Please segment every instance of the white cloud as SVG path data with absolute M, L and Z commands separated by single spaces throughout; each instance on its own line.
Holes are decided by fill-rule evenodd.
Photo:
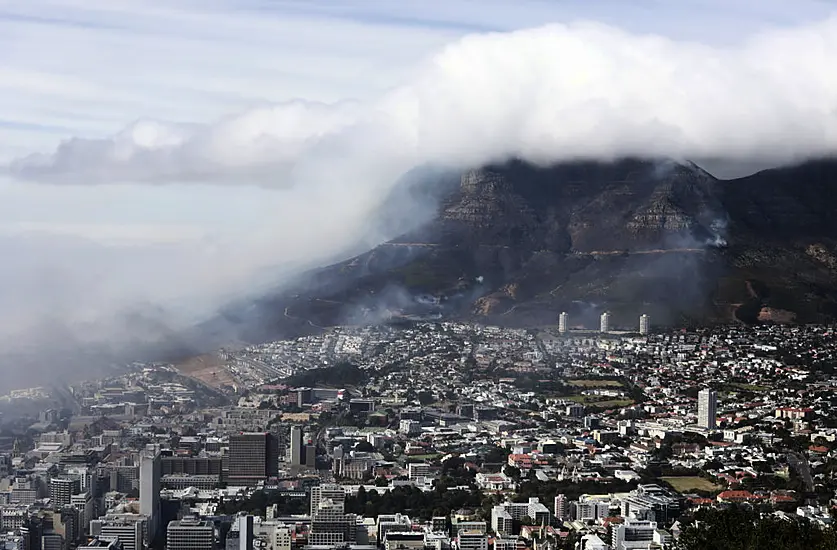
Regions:
M 371 102 L 328 105 L 292 102 L 246 112 L 213 125 L 197 126 L 141 122 L 111 138 L 66 140 L 54 153 L 23 158 L 12 165 L 12 173 L 21 178 L 98 183 L 125 181 L 238 180 L 262 184 L 321 186 L 332 177 L 353 180 L 353 194 L 370 185 L 377 191 L 399 173 L 423 162 L 467 166 L 514 155 L 542 163 L 582 157 L 609 158 L 626 155 L 790 161 L 837 151 L 837 79 L 828 68 L 837 51 L 837 18 L 816 24 L 758 35 L 741 46 L 723 48 L 680 42 L 652 35 L 635 35 L 599 24 L 554 25 L 511 33 L 471 35 L 449 46 L 429 62 L 411 82 Z

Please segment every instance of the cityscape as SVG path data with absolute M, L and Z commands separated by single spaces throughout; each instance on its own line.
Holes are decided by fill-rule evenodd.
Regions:
M 0 550 L 837 550 L 837 0 L 0 0 Z
M 528 330 L 449 322 L 331 328 L 321 334 L 219 352 L 180 364 L 134 363 L 122 375 L 59 387 L 21 389 L 3 397 L 3 434 L 0 444 L 0 548 L 120 548 L 314 550 L 333 548 L 508 550 L 525 548 L 674 549 L 705 512 L 743 506 L 791 522 L 805 522 L 829 530 L 837 497 L 837 416 L 833 415 L 837 342 L 833 326 L 729 326 L 690 330 L 654 330 L 643 313 L 634 332 L 614 332 L 604 312 L 598 331 L 572 328 L 565 312 L 554 326 Z M 12 409 L 32 410 L 33 403 L 40 412 L 11 414 Z

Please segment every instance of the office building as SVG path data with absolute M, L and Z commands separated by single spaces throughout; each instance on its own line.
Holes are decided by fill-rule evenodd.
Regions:
M 289 452 L 288 460 L 289 464 L 296 466 L 302 465 L 304 460 L 303 454 L 304 452 L 302 427 L 296 426 L 292 426 L 290 430 L 290 440 L 288 448 Z
M 345 492 L 342 486 L 331 484 L 325 484 L 311 488 L 311 526 L 308 543 L 312 545 L 341 545 L 356 541 L 357 523 L 355 515 L 345 513 Z
M 698 426 L 707 429 L 716 429 L 716 423 L 717 393 L 707 387 L 699 392 L 698 397 Z
M 501 505 L 497 505 L 492 508 L 491 515 L 491 520 L 492 528 L 498 536 L 509 536 L 513 534 L 513 529 L 514 519 L 508 510 Z
M 412 530 L 412 522 L 409 516 L 398 513 L 396 514 L 382 514 L 377 517 L 376 528 L 376 538 L 379 543 L 384 540 L 388 532 L 406 532 Z
M 527 502 L 505 502 L 494 507 L 492 511 L 492 524 L 495 516 L 494 510 L 497 510 L 497 514 L 498 522 L 505 522 L 505 515 L 500 512 L 503 511 L 508 514 L 510 520 L 520 521 L 525 517 L 530 517 L 534 525 L 550 525 L 551 515 L 547 507 L 540 502 L 538 497 L 530 497 Z M 503 533 L 508 535 L 512 532 L 504 529 Z M 495 532 L 499 530 L 495 526 Z
M 581 495 L 577 501 L 571 501 L 569 504 L 569 519 L 585 522 L 590 521 L 597 521 L 610 516 L 610 508 L 611 502 L 609 497 L 593 495 Z
M 313 517 L 318 509 L 320 501 L 324 499 L 330 499 L 337 502 L 344 503 L 345 501 L 345 491 L 343 486 L 335 484 L 323 484 L 321 485 L 312 487 L 310 494 L 310 514 Z
M 554 515 L 556 519 L 560 522 L 562 522 L 568 518 L 568 502 L 566 496 L 563 494 L 557 494 L 554 499 Z
M 276 474 L 278 467 L 278 442 L 272 434 L 264 432 L 249 432 L 231 435 L 229 443 L 229 479 L 230 483 L 254 484 Z
M 244 515 L 237 518 L 239 538 L 239 550 L 253 550 L 253 546 L 255 538 L 254 535 L 254 516 L 250 515 Z
M 458 544 L 459 550 L 488 550 L 488 539 L 486 534 L 478 531 L 461 531 L 458 536 Z
M 607 311 L 601 314 L 600 321 L 600 333 L 606 333 L 610 332 L 610 315 Z
M 131 517 L 107 517 L 94 520 L 90 522 L 90 535 L 102 538 L 115 539 L 119 540 L 124 550 L 140 550 L 144 549 L 145 532 L 147 521 L 143 515 L 132 514 Z
M 622 524 L 614 524 L 612 528 L 612 533 L 611 546 L 612 550 L 650 550 L 654 542 L 657 525 L 655 521 L 639 520 L 627 517 Z
M 639 321 L 639 332 L 641 335 L 645 335 L 649 334 L 650 330 L 650 317 L 646 314 L 641 314 Z
M 681 514 L 681 502 L 678 496 L 670 491 L 660 486 L 652 484 L 640 485 L 626 496 L 621 499 L 621 516 L 626 517 L 631 517 L 642 520 L 654 521 L 658 524 L 665 524 L 675 520 Z
M 78 511 L 81 525 L 83 531 L 88 532 L 90 522 L 94 519 L 95 505 L 92 494 L 88 491 L 71 496 L 70 505 Z
M 421 433 L 421 423 L 416 420 L 407 419 L 405 420 L 400 420 L 399 425 L 399 432 L 403 434 L 408 436 L 412 436 L 417 435 Z
M 569 321 L 569 317 L 566 312 L 562 312 L 559 316 L 559 333 L 565 333 L 568 331 Z
M 183 520 L 170 522 L 167 529 L 167 550 L 215 550 L 215 530 L 212 523 L 194 518 L 184 518 Z
M 430 464 L 423 462 L 414 462 L 408 464 L 408 480 L 414 481 L 420 478 L 426 478 L 430 476 L 431 471 Z
M 142 452 L 140 458 L 140 513 L 148 518 L 148 529 L 149 541 L 154 541 L 158 535 L 160 518 L 161 465 L 161 458 L 159 449 L 151 447 Z
M 76 479 L 62 478 L 53 478 L 50 482 L 50 494 L 53 506 L 57 508 L 61 508 L 70 504 L 72 496 L 80 492 L 80 480 Z

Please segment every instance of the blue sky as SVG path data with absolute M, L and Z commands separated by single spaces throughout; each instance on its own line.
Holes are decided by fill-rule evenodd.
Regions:
M 818 76 L 817 56 L 834 60 L 829 26 L 815 27 L 837 12 L 834 2 L 822 0 L 211 0 L 0 0 L 0 165 L 24 166 L 0 174 L 0 245 L 14 251 L 0 269 L 0 281 L 9 290 L 0 299 L 23 310 L 38 299 L 8 282 L 31 279 L 32 269 L 74 274 L 63 295 L 89 293 L 85 310 L 94 318 L 119 299 L 169 300 L 187 293 L 238 292 L 252 283 L 252 273 L 286 261 L 294 264 L 331 258 L 359 240 L 375 240 L 364 225 L 366 208 L 386 189 L 383 183 L 360 188 L 357 181 L 392 179 L 415 158 L 448 158 L 434 146 L 461 153 L 464 160 L 485 158 L 463 145 L 479 126 L 425 127 L 420 117 L 455 118 L 459 111 L 504 109 L 484 97 L 508 75 L 531 85 L 544 84 L 519 67 L 538 57 L 534 70 L 550 69 L 549 57 L 558 54 L 573 72 L 543 87 L 575 94 L 566 82 L 610 82 L 595 71 L 619 72 L 623 63 L 645 64 L 632 51 L 654 59 L 660 87 L 678 93 L 665 75 L 675 70 L 696 87 L 713 88 L 701 100 L 722 102 L 726 92 L 745 88 L 727 57 L 771 83 L 779 82 L 776 71 L 799 70 L 798 82 L 819 79 L 809 92 L 813 111 L 796 103 L 797 90 L 779 89 L 776 101 L 752 106 L 753 121 L 787 102 L 794 117 L 766 127 L 765 134 L 780 136 L 800 128 L 800 150 L 818 151 L 834 137 L 836 129 L 826 123 L 811 136 L 801 134 L 810 120 L 832 120 L 827 107 L 837 91 L 837 82 Z M 504 70 L 500 81 L 445 110 L 419 100 L 456 84 L 466 87 L 485 81 L 475 65 L 488 59 L 488 50 Z M 634 120 L 614 140 L 621 141 L 641 127 L 712 157 L 716 150 L 700 141 L 714 131 L 712 114 L 692 120 L 686 134 Z M 788 39 L 808 46 L 803 64 L 783 57 L 782 35 L 771 37 L 769 47 L 746 46 L 763 32 L 814 25 L 812 32 Z M 556 135 L 546 135 L 542 151 L 536 143 L 537 117 L 517 128 L 512 118 L 499 118 L 532 156 L 549 158 Z M 514 35 L 510 51 L 493 34 L 553 24 L 569 24 L 556 30 Z M 148 273 L 149 255 L 135 255 L 137 247 L 163 250 L 156 273 Z M 661 105 L 661 117 L 688 117 L 688 103 Z M 356 105 L 365 106 L 365 125 L 348 140 L 343 131 L 356 123 Z M 514 142 L 483 143 L 491 154 L 517 152 Z M 278 173 L 287 167 L 296 180 L 313 182 L 297 188 L 280 183 Z M 718 79 L 703 82 L 683 60 L 693 61 Z M 560 122 L 584 110 L 544 113 Z M 515 86 L 509 86 L 501 100 L 517 101 Z M 777 59 L 776 66 L 762 66 L 761 52 Z M 562 45 L 555 51 L 538 47 L 539 42 Z M 567 48 L 580 48 L 577 67 Z M 124 253 L 118 270 L 113 265 L 113 253 Z M 409 152 L 389 148 L 392 143 L 408 144 Z M 583 21 L 602 23 L 608 28 L 576 25 Z M 748 143 L 729 142 L 749 155 Z M 69 299 L 67 310 L 84 309 Z M 629 70 L 613 86 L 632 78 Z M 34 251 L 23 262 L 20 250 Z

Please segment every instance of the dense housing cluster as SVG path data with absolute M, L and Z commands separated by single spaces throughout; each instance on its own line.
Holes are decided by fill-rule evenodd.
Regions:
M 124 374 L 71 386 L 21 390 L 2 398 L 4 412 L 0 451 L 0 542 L 4 548 L 124 548 L 314 550 L 337 548 L 516 550 L 525 548 L 642 549 L 674 548 L 694 535 L 694 518 L 707 511 L 744 506 L 755 514 L 830 532 L 836 485 L 837 418 L 834 414 L 837 346 L 832 327 L 735 326 L 647 333 L 579 332 L 567 328 L 517 329 L 448 322 L 336 328 L 323 334 L 240 349 L 229 349 L 183 364 L 133 364 Z M 36 402 L 37 417 L 25 412 Z

